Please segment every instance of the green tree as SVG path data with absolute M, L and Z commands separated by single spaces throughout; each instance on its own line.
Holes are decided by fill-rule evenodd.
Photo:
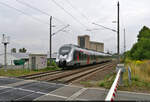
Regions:
M 128 54 L 132 59 L 137 60 L 150 59 L 150 29 L 148 27 L 144 26 L 139 32 L 138 37 L 137 35 L 138 39 L 138 42 L 134 44 L 130 51 L 130 54 Z
M 26 53 L 27 50 L 24 48 L 20 48 L 19 51 L 21 53 Z
M 11 51 L 12 53 L 16 53 L 16 48 L 12 48 Z
M 141 38 L 146 38 L 150 39 L 150 29 L 148 27 L 144 26 L 139 33 L 140 34 L 136 37 L 138 37 L 138 42 L 139 40 L 140 42 Z

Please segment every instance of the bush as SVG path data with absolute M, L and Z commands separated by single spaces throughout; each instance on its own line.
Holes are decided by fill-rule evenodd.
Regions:
M 138 42 L 134 44 L 132 48 L 131 49 L 127 54 L 131 59 L 135 60 L 139 60 L 150 59 L 150 29 L 149 28 L 144 26 L 140 31 L 138 37 Z
M 104 85 L 104 81 L 103 81 L 101 82 L 100 82 L 99 86 L 104 87 L 105 83 Z

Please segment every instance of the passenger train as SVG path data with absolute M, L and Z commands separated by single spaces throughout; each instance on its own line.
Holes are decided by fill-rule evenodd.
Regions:
M 70 66 L 80 66 L 85 65 L 94 64 L 102 62 L 111 61 L 111 56 L 112 55 L 101 52 L 99 52 L 83 48 L 80 47 L 76 45 L 68 44 L 63 45 L 62 47 L 60 47 L 56 60 L 56 62 L 58 66 L 64 68 Z

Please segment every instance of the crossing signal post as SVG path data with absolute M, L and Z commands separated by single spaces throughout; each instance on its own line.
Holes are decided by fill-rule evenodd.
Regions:
M 117 5 L 118 9 L 117 7 L 117 30 L 109 28 L 99 24 L 93 23 L 92 24 L 99 26 L 112 31 L 115 32 L 117 32 L 117 62 L 119 65 L 120 61 L 120 24 L 119 19 L 120 21 L 119 14 L 119 9 L 120 5 L 118 1 Z M 113 21 L 113 23 L 116 23 L 116 21 Z
M 50 47 L 49 52 L 50 50 L 50 56 L 49 54 L 50 58 L 49 56 L 50 63 L 50 65 L 52 61 L 51 60 L 52 47 L 52 16 L 50 16 Z
M 120 30 L 120 26 L 119 22 L 120 24 L 119 19 L 119 7 L 120 5 L 118 1 L 117 7 L 118 7 L 117 11 L 118 9 L 117 18 L 118 16 L 117 25 L 117 48 L 118 60 L 118 65 L 120 62 L 120 37 L 119 39 L 120 35 L 119 37 Z
M 4 33 L 3 35 L 2 42 L 3 45 L 4 43 L 4 70 L 7 71 L 7 44 L 9 44 L 9 37 L 6 37 Z

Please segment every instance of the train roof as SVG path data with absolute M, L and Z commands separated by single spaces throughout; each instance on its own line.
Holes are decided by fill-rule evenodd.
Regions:
M 70 46 L 71 47 L 79 50 L 87 53 L 90 54 L 100 55 L 111 56 L 111 54 L 103 53 L 105 52 L 100 52 L 93 50 L 85 48 L 81 48 L 80 46 L 72 44 L 65 44 L 62 46 Z

